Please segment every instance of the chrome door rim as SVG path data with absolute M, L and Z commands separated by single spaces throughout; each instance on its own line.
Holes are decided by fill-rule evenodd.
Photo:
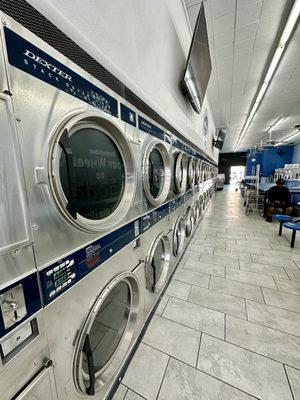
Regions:
M 157 140 L 152 142 L 147 148 L 144 155 L 142 168 L 143 182 L 143 186 L 147 197 L 150 202 L 153 206 L 157 206 L 162 204 L 167 198 L 170 191 L 171 181 L 171 163 L 169 154 L 167 149 L 164 143 Z M 148 170 L 149 164 L 149 157 L 151 153 L 155 148 L 158 150 L 163 160 L 165 173 L 165 178 L 163 188 L 158 196 L 156 197 L 153 196 L 150 189 L 149 176 Z
M 184 218 L 183 216 L 179 216 L 176 221 L 174 228 L 173 235 L 173 252 L 174 256 L 179 256 L 182 252 L 184 248 L 185 230 Z M 177 238 L 177 234 L 176 234 L 179 229 L 180 226 L 179 240 L 179 242 Z
M 186 189 L 187 171 L 187 169 L 184 163 L 185 154 L 182 152 L 177 152 L 176 155 L 174 177 L 176 191 L 179 193 L 184 193 Z M 182 176 L 182 182 L 181 179 L 180 179 Z
M 131 146 L 124 135 L 116 124 L 100 112 L 95 111 L 91 112 L 79 112 L 65 120 L 56 127 L 53 134 L 53 138 L 48 157 L 48 162 L 49 180 L 51 192 L 61 214 L 74 226 L 88 232 L 101 232 L 111 229 L 121 221 L 127 213 L 132 203 L 135 194 L 136 186 L 136 175 L 134 158 Z M 108 216 L 102 219 L 96 220 L 90 220 L 77 213 L 77 219 L 73 218 L 66 208 L 67 200 L 61 184 L 60 178 L 59 167 L 61 150 L 59 150 L 59 139 L 65 131 L 69 137 L 80 129 L 85 127 L 91 127 L 102 132 L 109 137 L 117 148 L 122 159 L 125 173 L 125 185 L 122 197 L 116 209 Z
M 127 321 L 122 337 L 114 353 L 109 360 L 95 375 L 96 378 L 95 391 L 96 392 L 102 388 L 118 370 L 122 362 L 125 358 L 133 336 L 138 316 L 139 306 L 140 286 L 134 274 L 130 273 L 122 273 L 112 280 L 104 289 L 100 294 L 91 309 L 84 323 L 76 342 L 74 355 L 73 368 L 73 372 L 75 385 L 78 391 L 86 395 L 86 390 L 87 386 L 85 384 L 86 380 L 84 378 L 89 376 L 83 371 L 82 365 L 83 361 L 83 355 L 82 351 L 86 337 L 89 333 L 95 321 L 95 319 L 100 308 L 108 295 L 115 286 L 122 281 L 126 282 L 130 290 L 131 300 L 130 312 Z
M 170 265 L 171 254 L 170 249 L 170 240 L 167 234 L 161 233 L 154 241 L 151 246 L 151 248 L 145 265 L 146 285 L 146 289 L 151 292 L 159 292 L 165 284 L 167 278 L 168 272 Z M 165 253 L 164 262 L 161 275 L 160 275 L 159 279 L 155 284 L 153 277 L 153 271 L 152 262 L 156 248 L 160 241 L 163 240 Z
M 192 233 L 194 228 L 193 213 L 192 207 L 190 206 L 188 206 L 188 207 L 185 214 L 185 229 L 186 235 L 187 237 L 191 236 Z
M 192 188 L 194 186 L 195 180 L 195 159 L 192 157 L 190 157 L 188 163 L 188 183 L 190 188 Z

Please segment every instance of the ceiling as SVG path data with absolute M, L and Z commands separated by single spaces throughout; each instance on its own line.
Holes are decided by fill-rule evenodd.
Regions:
M 232 152 L 245 122 L 253 101 L 259 87 L 262 75 L 272 56 L 274 42 L 276 45 L 278 30 L 282 28 L 283 20 L 292 3 L 290 0 L 204 0 L 204 4 L 212 63 L 212 72 L 208 88 L 209 99 L 214 115 L 216 126 L 227 128 L 227 134 L 224 147 L 222 152 Z M 260 144 L 261 139 L 264 144 L 269 137 L 267 129 L 281 117 L 285 117 L 284 121 L 272 132 L 272 139 L 279 140 L 295 132 L 294 126 L 300 123 L 300 25 L 299 23 L 285 51 L 275 74 L 238 150 L 242 151 Z M 197 0 L 185 0 L 192 31 L 194 28 L 201 1 Z M 294 142 L 300 142 L 300 135 L 295 138 Z

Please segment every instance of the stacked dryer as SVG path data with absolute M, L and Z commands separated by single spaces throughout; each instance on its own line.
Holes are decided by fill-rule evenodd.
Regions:
M 89 74 L 8 16 L 2 14 L 4 43 L 0 66 L 3 87 L 10 88 L 0 99 L 2 158 L 0 219 L 3 227 L 0 248 L 1 273 L 0 288 L 0 356 L 0 400 L 41 398 L 48 400 L 105 399 L 111 391 L 156 304 L 193 233 L 201 214 L 203 189 L 208 190 L 208 166 L 198 153 L 171 135 Z

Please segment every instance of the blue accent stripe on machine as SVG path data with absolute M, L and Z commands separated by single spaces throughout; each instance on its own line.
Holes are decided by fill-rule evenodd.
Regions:
M 164 134 L 164 130 L 163 130 L 156 125 L 144 118 L 140 116 L 138 116 L 138 126 L 140 130 L 149 134 L 163 141 L 164 141 L 165 137 Z
M 116 99 L 107 93 L 91 83 L 43 51 L 8 28 L 4 26 L 5 37 L 7 46 L 8 58 L 9 63 L 15 67 L 65 92 L 93 106 L 98 108 L 111 115 L 118 117 L 118 103 Z
M 121 103 L 120 105 L 121 113 L 121 119 L 125 122 L 135 127 L 136 127 L 136 113 L 130 108 Z

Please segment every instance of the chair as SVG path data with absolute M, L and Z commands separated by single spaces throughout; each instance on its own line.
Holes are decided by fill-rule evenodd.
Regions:
M 290 248 L 294 248 L 295 241 L 296 235 L 296 231 L 300 230 L 300 220 L 293 222 L 288 222 L 284 224 L 284 227 L 292 230 L 292 236 Z
M 291 217 L 287 215 L 278 214 L 274 214 L 273 217 L 274 218 L 281 222 L 280 223 L 279 231 L 278 233 L 280 237 L 282 234 L 282 229 L 283 223 L 287 222 L 291 222 L 292 221 L 292 217 Z

